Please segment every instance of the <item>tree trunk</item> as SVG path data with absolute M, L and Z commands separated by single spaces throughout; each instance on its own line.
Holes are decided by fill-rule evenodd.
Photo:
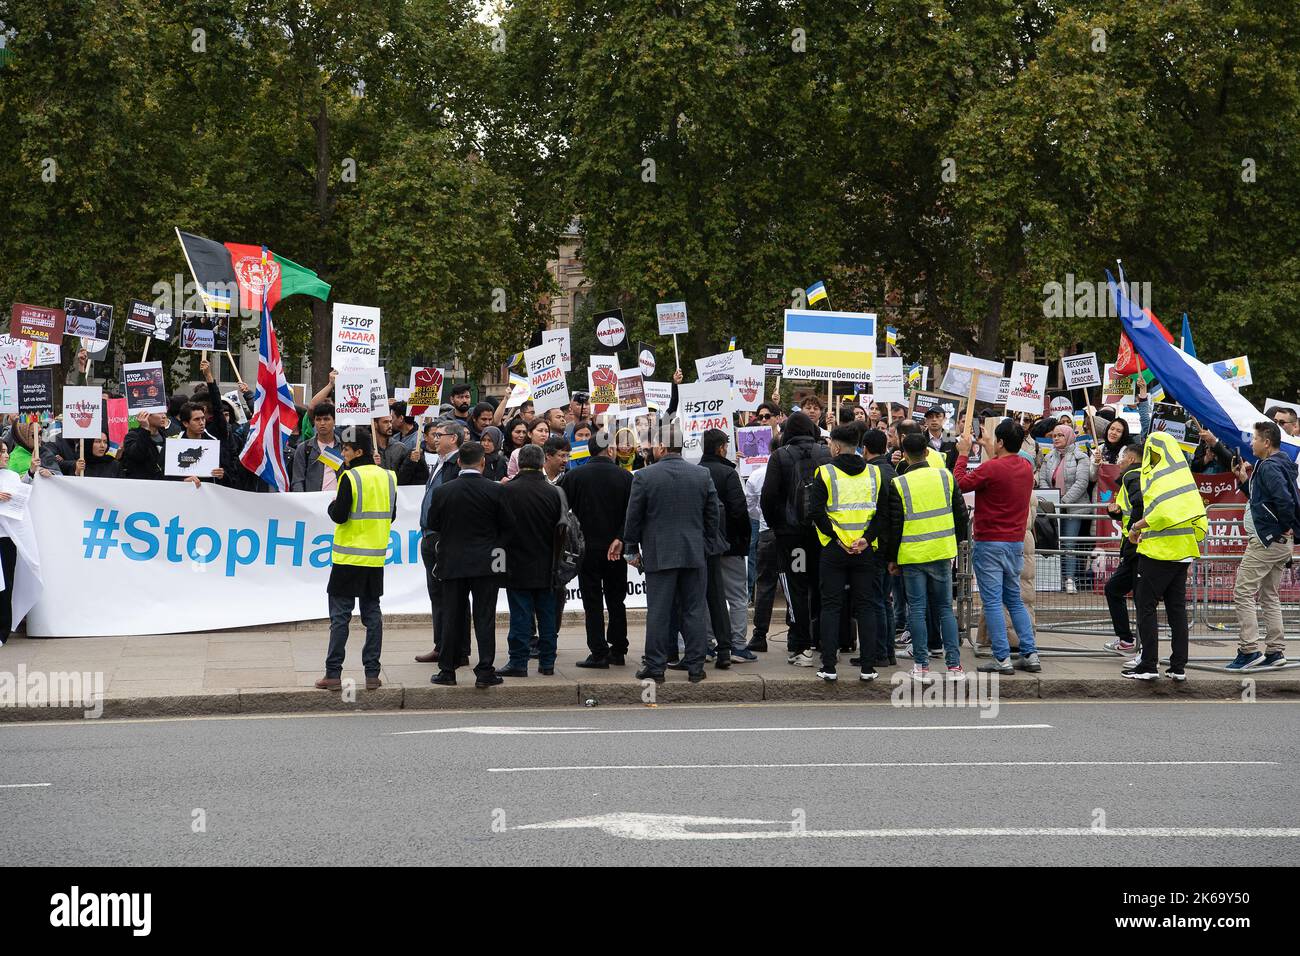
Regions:
M 329 191 L 330 173 L 330 131 L 326 100 L 322 97 L 317 117 L 313 121 L 316 137 L 316 156 L 315 197 L 318 219 L 318 241 L 322 250 L 328 241 L 332 207 Z M 312 299 L 312 325 L 311 362 L 312 366 L 311 393 L 316 392 L 327 383 L 330 370 L 332 322 L 332 307 L 330 303 Z M 330 281 L 323 265 L 327 260 L 323 252 L 317 261 L 323 266 L 318 266 L 320 277 Z

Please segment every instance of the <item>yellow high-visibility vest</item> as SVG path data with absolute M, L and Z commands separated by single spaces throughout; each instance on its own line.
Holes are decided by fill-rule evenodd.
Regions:
M 930 466 L 939 469 L 947 469 L 947 460 L 945 455 L 931 446 L 927 446 L 927 460 Z
M 898 558 L 898 564 L 916 564 L 954 558 L 957 554 L 955 522 L 952 514 L 954 483 L 953 475 L 942 467 L 909 467 L 908 471 L 894 479 L 904 506 L 904 519 Z
M 1164 432 L 1154 432 L 1146 438 L 1141 473 L 1141 487 L 1143 503 L 1143 516 L 1148 526 L 1142 531 L 1137 553 L 1157 560 L 1178 561 L 1199 556 L 1199 543 L 1206 537 L 1208 522 L 1205 505 L 1192 477 L 1190 466 L 1185 454 L 1174 439 Z
M 347 520 L 335 530 L 331 557 L 334 564 L 368 567 L 383 567 L 389 542 L 392 511 L 396 494 L 396 480 L 393 472 L 372 464 L 367 464 L 342 472 L 342 478 L 351 484 L 352 501 Z
M 826 511 L 838 539 L 847 547 L 862 537 L 877 509 L 877 499 L 879 491 L 879 469 L 873 465 L 867 465 L 859 475 L 850 475 L 829 463 L 818 467 L 818 476 L 828 491 Z M 831 542 L 831 538 L 817 528 L 818 537 L 824 547 Z

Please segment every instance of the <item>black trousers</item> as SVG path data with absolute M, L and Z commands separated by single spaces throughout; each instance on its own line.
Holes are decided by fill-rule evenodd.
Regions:
M 480 660 L 473 668 L 476 676 L 494 676 L 496 609 L 500 578 L 493 576 L 455 578 L 442 581 L 442 615 L 444 636 L 468 631 L 471 597 L 473 602 L 473 625 Z M 439 670 L 454 672 L 460 658 L 440 651 Z M 468 657 L 468 644 L 463 655 Z
M 706 600 L 709 622 L 716 642 L 718 659 L 726 660 L 730 658 L 731 640 L 731 631 L 730 618 L 726 601 L 722 567 L 720 555 L 707 556 Z
M 777 544 L 775 534 L 770 530 L 763 530 L 759 535 L 757 547 L 757 564 L 752 635 L 751 640 L 765 640 L 769 629 L 776 591 L 778 586 L 779 560 Z
M 443 582 L 434 576 L 434 567 L 436 538 L 427 534 L 421 541 L 421 556 L 426 572 L 426 585 L 431 603 L 431 616 L 435 650 L 441 660 L 443 653 Z M 470 647 L 469 614 L 462 617 L 463 626 L 456 660 L 469 657 Z
M 781 571 L 785 574 L 793 618 L 787 642 L 787 650 L 792 655 L 812 648 L 819 639 L 818 623 L 820 616 L 820 544 L 814 529 L 800 534 L 778 534 L 777 538 Z
M 1104 589 L 1114 632 L 1119 639 L 1128 642 L 1133 642 L 1133 633 L 1128 610 L 1127 596 L 1135 591 L 1137 575 L 1137 556 L 1136 549 L 1130 546 L 1122 546 L 1119 564 L 1106 583 Z
M 12 615 L 12 600 L 17 551 L 13 540 L 3 536 L 0 540 L 0 566 L 3 570 L 4 587 L 0 594 L 0 643 L 7 641 L 11 634 L 13 624 Z
M 819 576 L 821 589 L 820 644 L 823 670 L 834 672 L 841 638 L 841 620 L 846 617 L 845 608 L 847 602 L 852 618 L 857 622 L 863 671 L 873 670 L 872 650 L 875 646 L 877 621 L 874 605 L 878 598 L 880 581 L 879 567 L 868 554 L 850 555 L 833 541 L 821 551 Z
M 596 564 L 584 564 L 579 572 L 578 581 L 583 603 L 588 649 L 593 658 L 602 659 L 611 654 L 625 656 L 628 650 L 626 602 L 627 574 L 627 562 L 623 560 L 610 561 L 602 557 Z M 605 621 L 606 608 L 608 612 L 608 625 Z
M 662 673 L 670 657 L 676 657 L 677 632 L 672 623 L 674 602 L 681 608 L 681 631 L 686 645 L 683 661 L 691 672 L 703 670 L 707 643 L 704 613 L 707 570 L 700 567 L 671 569 L 645 572 L 647 603 L 645 653 L 646 668 L 652 673 Z
M 1177 673 L 1183 671 L 1187 662 L 1189 647 L 1189 630 L 1186 603 L 1186 581 L 1190 563 L 1157 560 L 1140 554 L 1137 560 L 1137 580 L 1135 597 L 1138 633 L 1141 644 L 1141 667 L 1147 671 L 1156 669 L 1159 661 L 1157 606 L 1162 600 L 1171 631 L 1169 668 Z

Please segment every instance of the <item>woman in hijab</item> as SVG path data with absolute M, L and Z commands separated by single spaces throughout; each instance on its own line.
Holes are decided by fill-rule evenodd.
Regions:
M 639 443 L 636 432 L 632 428 L 622 427 L 615 433 L 616 462 L 625 470 L 631 472 L 643 467 L 645 462 L 638 450 Z
M 1053 449 L 1045 458 L 1038 472 L 1038 486 L 1042 488 L 1056 488 L 1060 493 L 1061 505 L 1074 505 L 1088 503 L 1091 468 L 1090 458 L 1076 445 L 1076 436 L 1072 426 L 1063 423 L 1057 425 L 1052 433 Z M 1062 509 L 1060 524 L 1061 550 L 1076 551 L 1083 546 L 1077 540 L 1082 523 L 1081 508 Z M 1073 594 L 1077 591 L 1075 579 L 1078 574 L 1078 558 L 1073 554 L 1062 554 L 1062 571 L 1063 587 L 1066 593 Z
M 502 452 L 503 440 L 502 430 L 494 426 L 487 426 L 479 437 L 485 453 L 484 477 L 495 482 L 501 481 L 506 475 L 507 461 Z
M 111 458 L 106 454 L 109 442 L 106 434 L 102 433 L 87 446 L 85 459 L 76 459 L 74 473 L 78 477 L 91 477 L 114 478 L 119 477 L 120 465 L 116 458 Z

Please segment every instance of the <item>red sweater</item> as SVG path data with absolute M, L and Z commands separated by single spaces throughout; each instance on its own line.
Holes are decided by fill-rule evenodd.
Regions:
M 958 455 L 953 472 L 961 492 L 975 492 L 973 540 L 982 541 L 1023 542 L 1026 529 L 1029 505 L 1035 481 L 1033 468 L 1026 459 L 1016 454 L 986 460 L 975 470 L 967 471 L 967 455 Z

